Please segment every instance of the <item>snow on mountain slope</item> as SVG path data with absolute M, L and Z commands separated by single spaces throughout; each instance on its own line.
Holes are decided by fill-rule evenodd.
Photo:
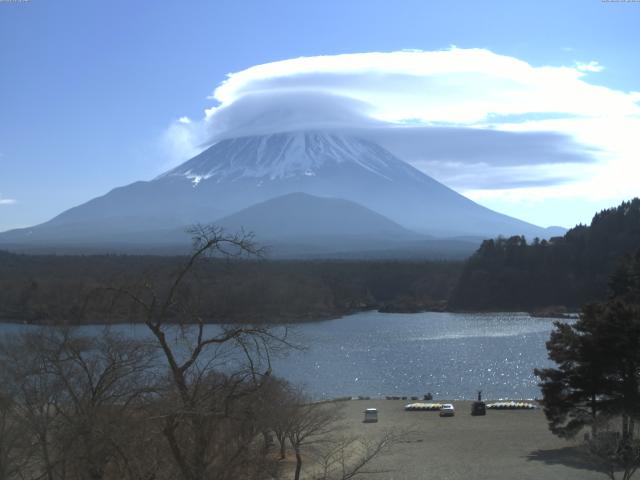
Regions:
M 398 176 L 399 172 L 412 174 L 411 170 L 406 168 L 407 165 L 376 144 L 355 138 L 317 132 L 276 133 L 266 136 L 236 138 L 222 141 L 201 154 L 156 178 L 179 177 L 189 178 L 196 187 L 202 180 L 212 180 L 216 182 L 235 181 L 242 179 L 253 179 L 265 181 L 286 179 L 298 176 L 315 176 L 319 170 L 335 165 L 352 163 L 388 181 Z

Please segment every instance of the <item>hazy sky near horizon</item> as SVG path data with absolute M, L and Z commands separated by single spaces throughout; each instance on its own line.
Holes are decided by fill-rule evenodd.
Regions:
M 62 211 L 130 182 L 151 179 L 221 137 L 296 128 L 327 128 L 347 130 L 375 140 L 426 173 L 488 207 L 543 226 L 588 222 L 595 211 L 640 194 L 640 58 L 638 54 L 640 3 L 586 0 L 520 2 L 332 1 L 128 1 L 0 1 L 0 231 L 44 222 Z

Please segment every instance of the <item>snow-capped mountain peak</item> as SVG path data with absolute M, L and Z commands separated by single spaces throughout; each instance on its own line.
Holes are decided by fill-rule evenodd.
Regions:
M 207 180 L 218 182 L 246 179 L 255 179 L 259 182 L 271 181 L 303 176 L 311 177 L 316 175 L 321 169 L 351 163 L 389 181 L 393 180 L 395 170 L 399 168 L 405 169 L 407 165 L 379 146 L 371 142 L 352 137 L 332 133 L 301 131 L 260 136 L 242 137 L 222 140 L 192 159 L 158 177 L 186 177 L 196 186 Z

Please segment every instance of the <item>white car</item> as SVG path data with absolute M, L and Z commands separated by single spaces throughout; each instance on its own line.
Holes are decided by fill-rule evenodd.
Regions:
M 445 417 L 454 416 L 455 414 L 455 410 L 453 405 L 451 404 L 444 404 L 440 407 L 439 416 L 441 417 Z

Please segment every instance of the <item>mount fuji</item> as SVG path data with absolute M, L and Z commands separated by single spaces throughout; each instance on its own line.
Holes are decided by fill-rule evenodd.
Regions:
M 47 222 L 30 228 L 14 230 L 0 234 L 0 244 L 51 246 L 129 245 L 148 246 L 187 243 L 183 228 L 194 223 L 219 223 L 256 231 L 259 240 L 268 219 L 280 228 L 269 230 L 268 239 L 276 243 L 288 232 L 295 231 L 298 239 L 305 231 L 316 238 L 320 232 L 315 226 L 321 225 L 327 236 L 338 238 L 342 235 L 362 238 L 362 248 L 375 244 L 377 249 L 386 242 L 397 243 L 449 237 L 494 237 L 500 235 L 551 236 L 548 230 L 493 211 L 477 204 L 416 169 L 373 142 L 349 135 L 319 131 L 301 131 L 224 139 L 193 158 L 149 181 L 141 181 L 119 188 L 64 212 Z M 360 214 L 363 222 L 355 221 Z

